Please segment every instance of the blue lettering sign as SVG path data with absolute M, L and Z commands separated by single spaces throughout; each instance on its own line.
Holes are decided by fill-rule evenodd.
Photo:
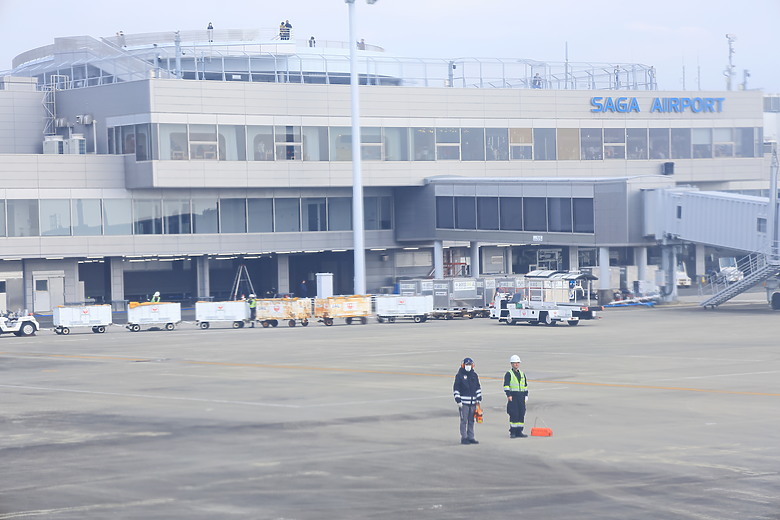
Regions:
M 619 97 L 615 99 L 611 97 L 594 97 L 590 99 L 592 107 L 591 112 L 608 112 L 617 113 L 640 112 L 640 108 L 636 98 Z
M 650 112 L 671 113 L 683 113 L 687 111 L 695 113 L 705 112 L 706 113 L 722 112 L 723 106 L 724 98 L 702 98 L 698 97 L 694 98 L 683 98 L 671 97 L 669 98 L 654 98 L 652 102 Z

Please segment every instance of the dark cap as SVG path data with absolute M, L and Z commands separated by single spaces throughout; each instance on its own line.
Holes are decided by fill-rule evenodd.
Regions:
M 469 357 L 467 357 L 463 360 L 463 364 L 465 365 L 467 364 L 469 365 L 473 365 L 474 363 L 473 359 Z

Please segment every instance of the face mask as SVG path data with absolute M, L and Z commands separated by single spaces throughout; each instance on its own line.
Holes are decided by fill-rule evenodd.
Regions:
M 465 365 L 464 368 L 466 372 L 467 370 L 467 372 L 472 370 L 472 366 L 470 365 Z

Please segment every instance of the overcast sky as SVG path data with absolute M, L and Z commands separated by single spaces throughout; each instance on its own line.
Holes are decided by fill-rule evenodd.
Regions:
M 780 93 L 780 69 L 778 55 L 780 0 L 534 0 L 379 0 L 371 7 L 363 0 L 357 0 L 358 37 L 385 48 L 387 52 L 403 56 L 433 58 L 486 57 L 564 61 L 567 41 L 570 61 L 610 63 L 627 62 L 656 66 L 659 89 L 683 89 L 683 67 L 687 90 L 725 90 L 724 70 L 728 63 L 727 32 L 736 35 L 734 62 L 736 74 L 734 88 L 743 81 L 743 69 L 749 70 L 748 88 L 759 88 L 768 93 Z M 13 57 L 27 50 L 52 43 L 55 37 L 82 35 L 112 36 L 119 30 L 130 33 L 204 29 L 209 21 L 218 29 L 275 29 L 281 20 L 289 19 L 299 39 L 313 35 L 320 40 L 348 40 L 347 8 L 343 0 L 243 0 L 133 1 L 0 0 L 0 70 L 10 69 Z

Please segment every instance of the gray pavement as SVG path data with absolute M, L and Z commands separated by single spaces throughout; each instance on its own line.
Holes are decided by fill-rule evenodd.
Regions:
M 1 438 L 0 518 L 110 519 L 437 519 L 526 517 L 540 519 L 780 519 L 780 391 L 776 382 L 780 373 L 780 315 L 769 310 L 760 292 L 712 311 L 685 304 L 653 308 L 637 307 L 605 310 L 601 320 L 572 327 L 508 326 L 486 319 L 355 325 L 199 330 L 185 323 L 175 331 L 128 332 L 118 325 L 103 335 L 77 331 L 63 337 L 46 330 L 31 338 L 0 337 Z M 543 420 L 555 433 L 549 438 L 510 439 L 501 380 L 511 354 L 519 353 L 531 387 L 527 424 Z M 457 409 L 451 395 L 453 377 L 463 356 L 474 357 L 485 395 L 485 422 L 477 427 L 478 446 L 460 446 Z

